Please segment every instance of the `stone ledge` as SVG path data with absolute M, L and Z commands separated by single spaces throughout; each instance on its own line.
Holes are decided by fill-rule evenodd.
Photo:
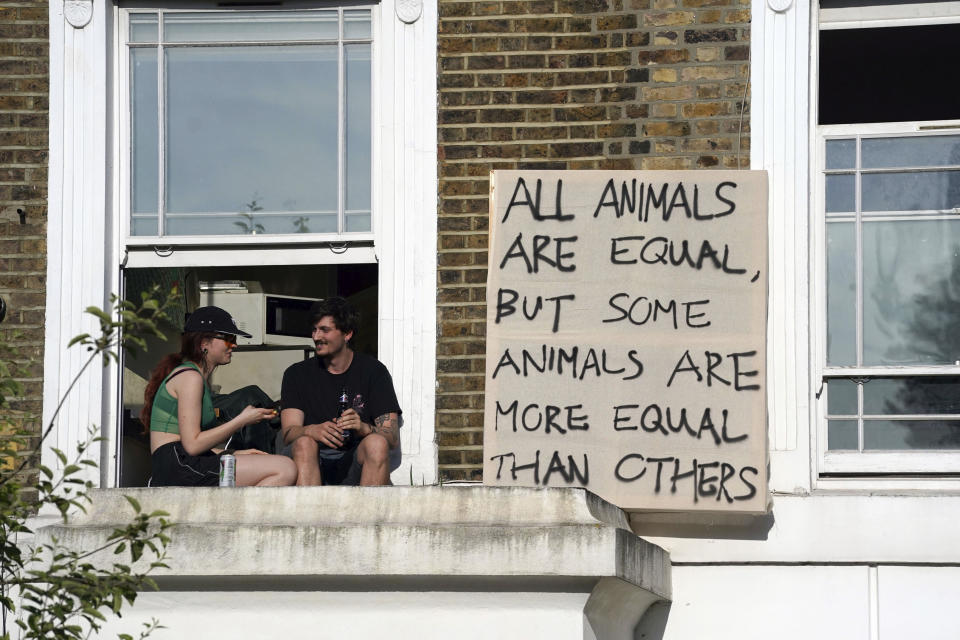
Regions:
M 88 512 L 71 519 L 70 524 L 49 526 L 37 532 L 39 537 L 56 536 L 65 544 L 79 548 L 94 548 L 132 512 L 123 495 L 135 497 L 146 511 L 165 510 L 176 524 L 168 552 L 170 569 L 156 573 L 157 577 L 272 576 L 362 576 L 386 579 L 404 575 L 440 579 L 471 576 L 526 580 L 532 577 L 617 578 L 666 600 L 670 598 L 670 561 L 666 551 L 632 534 L 625 513 L 582 489 L 545 489 L 475 487 L 291 488 L 198 489 L 128 489 L 95 491 Z M 105 554 L 101 561 L 113 560 Z

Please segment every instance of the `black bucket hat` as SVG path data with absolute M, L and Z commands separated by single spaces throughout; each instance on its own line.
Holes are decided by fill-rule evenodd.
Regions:
M 251 338 L 251 334 L 245 332 L 239 329 L 231 316 L 224 310 L 215 306 L 199 307 L 187 317 L 184 327 L 184 332 L 217 332 Z

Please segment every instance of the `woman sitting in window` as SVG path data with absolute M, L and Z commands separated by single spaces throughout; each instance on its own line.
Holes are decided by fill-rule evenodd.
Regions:
M 167 355 L 153 372 L 145 390 L 145 404 L 140 416 L 144 424 L 149 424 L 153 473 L 150 486 L 218 486 L 221 450 L 212 448 L 243 427 L 275 416 L 275 409 L 247 406 L 236 418 L 215 427 L 215 416 L 208 381 L 216 366 L 230 363 L 237 336 L 251 337 L 238 328 L 228 313 L 219 307 L 210 306 L 198 309 L 190 315 L 185 323 L 180 352 Z M 284 456 L 272 455 L 253 449 L 236 451 L 236 486 L 278 486 L 293 485 L 298 471 L 292 460 Z

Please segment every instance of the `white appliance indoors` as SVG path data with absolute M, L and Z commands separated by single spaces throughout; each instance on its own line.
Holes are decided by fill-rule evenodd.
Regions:
M 310 307 L 316 299 L 312 298 L 273 294 L 259 291 L 259 283 L 228 281 L 224 282 L 200 282 L 200 289 L 202 305 L 214 305 L 224 309 L 231 315 L 239 328 L 251 334 L 251 338 L 239 337 L 239 345 L 310 345 Z
M 211 379 L 211 387 L 215 393 L 228 393 L 248 385 L 257 385 L 274 400 L 280 400 L 282 376 L 287 367 L 312 355 L 314 347 L 310 335 L 310 307 L 317 299 L 311 298 L 263 293 L 258 282 L 219 281 L 199 283 L 201 305 L 214 305 L 224 309 L 231 315 L 239 328 L 251 334 L 251 338 L 240 337 L 230 365 L 217 368 Z

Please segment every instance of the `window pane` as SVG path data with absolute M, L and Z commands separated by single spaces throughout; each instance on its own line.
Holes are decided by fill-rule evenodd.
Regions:
M 861 179 L 862 191 L 862 210 L 866 212 L 871 211 L 892 211 L 945 210 L 960 206 L 960 170 L 947 171 L 901 172 L 878 174 L 863 174 Z
M 337 52 L 333 45 L 179 48 L 167 50 L 167 210 L 176 213 L 231 213 L 237 216 L 258 211 L 336 213 L 338 196 L 337 123 Z M 243 232 L 232 223 L 243 221 L 234 216 L 216 224 L 215 218 L 204 217 L 207 228 L 199 233 L 220 234 Z M 170 223 L 168 233 L 186 233 L 185 222 Z M 291 225 L 284 232 L 295 232 Z
M 277 42 L 295 40 L 314 40 L 325 39 L 336 40 L 339 36 L 337 11 L 333 10 L 288 12 L 280 11 L 258 12 L 241 11 L 228 13 L 218 12 L 164 13 L 164 42 L 229 42 L 258 41 Z
M 855 199 L 855 176 L 851 174 L 846 174 L 842 175 L 829 175 L 825 176 L 826 199 L 826 213 L 843 212 L 853 212 L 856 210 Z
M 213 233 L 224 235 L 288 234 L 293 233 L 337 233 L 337 213 L 314 215 L 281 215 L 265 213 L 260 211 L 249 211 L 245 213 L 210 215 L 168 216 L 166 220 L 167 235 L 207 235 Z
M 158 19 L 156 13 L 143 14 L 145 13 L 131 13 L 129 16 L 130 38 L 130 42 L 158 42 Z
M 907 420 L 903 421 L 883 420 L 864 420 L 864 450 L 871 450 L 960 449 L 960 421 L 951 421 L 941 420 L 933 421 Z
M 858 450 L 858 437 L 857 428 L 858 424 L 857 420 L 828 420 L 828 450 Z
M 367 8 L 362 10 L 344 10 L 344 37 L 348 39 L 362 39 L 371 37 L 371 15 Z
M 827 317 L 828 324 L 827 339 L 827 364 L 834 366 L 857 365 L 856 350 L 856 272 L 855 268 L 856 246 L 853 222 L 829 222 L 827 226 Z
M 890 414 L 898 415 L 939 414 L 960 414 L 960 377 L 905 377 L 903 378 L 875 378 L 864 384 L 864 413 L 870 415 Z
M 830 379 L 828 382 L 828 414 L 833 415 L 858 415 L 857 384 L 851 380 L 847 379 Z
M 862 168 L 919 167 L 951 165 L 960 165 L 960 136 L 924 136 L 881 138 L 866 138 L 862 140 Z
M 345 115 L 346 125 L 346 206 L 347 212 L 346 231 L 368 231 L 372 228 L 370 223 L 371 195 L 371 46 L 367 44 L 350 44 L 344 46 L 345 57 L 346 103 Z
M 826 141 L 826 169 L 854 169 L 856 165 L 856 140 L 852 139 L 846 139 L 842 140 L 830 140 Z
M 819 65 L 817 73 L 819 105 L 817 112 L 820 124 L 946 120 L 958 118 L 958 107 L 955 89 L 948 79 L 955 77 L 957 65 L 957 44 L 960 40 L 960 23 L 872 28 L 832 29 L 819 31 Z M 884 89 L 893 77 L 897 79 L 895 90 Z M 862 4 L 884 4 L 874 0 Z
M 158 209 L 158 182 L 159 152 L 157 51 L 152 48 L 136 48 L 130 50 L 131 96 L 131 131 L 132 143 L 131 164 L 131 208 L 133 213 L 156 213 Z M 155 216 L 152 225 L 146 220 L 139 221 L 134 230 L 134 235 L 157 235 L 158 230 Z
M 158 235 L 158 223 L 156 215 L 151 217 L 135 217 L 131 219 L 131 235 L 136 236 L 154 236 Z
M 863 224 L 863 314 L 864 318 L 863 365 L 952 364 L 960 359 L 960 332 L 956 328 L 960 295 L 960 220 L 925 220 L 921 221 L 869 222 Z

